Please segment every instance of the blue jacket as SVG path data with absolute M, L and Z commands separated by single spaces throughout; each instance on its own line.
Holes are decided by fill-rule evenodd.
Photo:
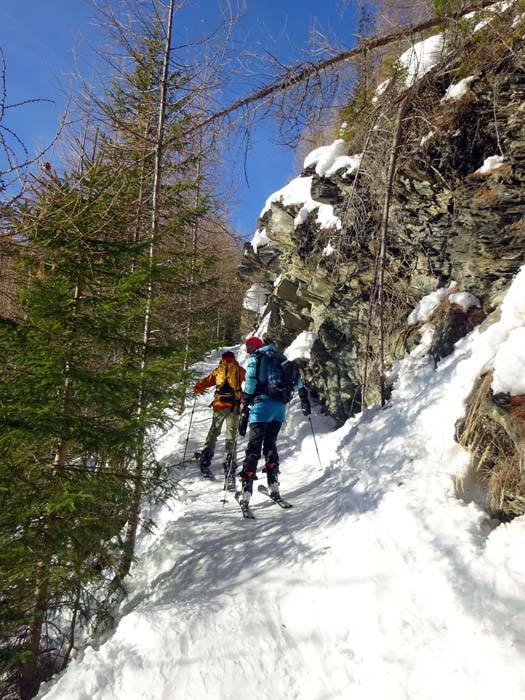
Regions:
M 249 423 L 277 421 L 284 422 L 286 413 L 286 405 L 280 402 L 270 398 L 264 394 L 259 394 L 256 403 L 252 404 L 250 412 Z M 244 394 L 251 395 L 255 394 L 257 383 L 257 355 L 264 353 L 265 350 L 278 350 L 271 344 L 263 347 L 250 355 L 246 371 L 244 387 Z M 297 384 L 298 389 L 304 387 L 300 378 Z

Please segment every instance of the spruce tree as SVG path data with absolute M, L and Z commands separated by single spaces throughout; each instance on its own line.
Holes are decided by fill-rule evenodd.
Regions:
M 59 176 L 50 169 L 37 179 L 28 195 L 5 211 L 6 228 L 18 251 L 17 313 L 0 319 L 0 691 L 7 697 L 32 698 L 40 682 L 67 663 L 81 621 L 111 619 L 112 607 L 125 590 L 125 578 L 132 564 L 143 501 L 162 498 L 171 491 L 171 479 L 155 462 L 151 441 L 154 430 L 165 425 L 170 408 L 176 410 L 185 394 L 189 364 L 220 338 L 234 339 L 236 310 L 225 315 L 215 339 L 215 308 L 228 305 L 228 292 L 236 283 L 224 280 L 224 271 L 233 278 L 238 249 L 235 243 L 220 244 L 225 235 L 220 225 L 201 227 L 200 220 L 207 208 L 202 149 L 197 149 L 185 138 L 191 118 L 191 76 L 181 64 L 172 66 L 170 31 L 174 5 L 152 0 L 150 10 L 139 15 L 147 22 L 135 33 L 126 33 L 127 68 L 111 83 L 104 100 L 97 99 L 98 112 L 80 140 L 78 163 Z M 216 284 L 221 294 L 209 294 Z

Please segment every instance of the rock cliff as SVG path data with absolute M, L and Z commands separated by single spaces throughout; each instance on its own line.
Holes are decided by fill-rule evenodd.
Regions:
M 442 289 L 443 293 L 434 310 L 434 333 L 431 352 L 436 362 L 451 350 L 455 341 L 494 310 L 525 257 L 525 55 L 523 25 L 509 17 L 507 23 L 490 37 L 490 51 L 484 51 L 481 39 L 471 40 L 462 54 L 447 54 L 424 77 L 404 91 L 392 80 L 392 86 L 376 98 L 380 103 L 362 131 L 361 143 L 338 139 L 329 147 L 312 152 L 299 176 L 269 199 L 259 218 L 256 245 L 246 244 L 240 276 L 265 286 L 272 293 L 266 310 L 269 333 L 285 347 L 303 330 L 318 334 L 302 370 L 307 383 L 325 405 L 327 411 L 341 422 L 361 408 L 362 402 L 378 402 L 382 364 L 379 347 L 383 338 L 385 367 L 413 346 L 425 319 L 406 323 L 410 313 L 424 296 Z M 378 312 L 378 275 L 382 229 L 386 234 L 382 316 Z M 388 170 L 393 148 L 396 156 L 388 220 L 384 228 L 384 202 L 388 187 Z M 401 100 L 405 101 L 399 144 L 394 141 L 394 122 Z M 468 291 L 480 302 L 465 307 L 451 296 Z M 366 392 L 363 398 L 363 381 L 366 375 Z

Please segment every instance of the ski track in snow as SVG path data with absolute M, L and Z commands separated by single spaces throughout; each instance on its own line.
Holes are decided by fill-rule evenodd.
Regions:
M 212 483 L 198 479 L 197 465 L 173 469 L 180 479 L 180 494 L 153 514 L 157 530 L 140 538 L 139 555 L 116 629 L 97 648 L 88 646 L 61 676 L 40 692 L 48 700 L 378 700 L 492 700 L 497 697 L 515 700 L 525 697 L 525 584 L 525 522 L 522 517 L 494 529 L 483 510 L 456 498 L 452 477 L 464 469 L 468 456 L 453 440 L 454 428 L 473 380 L 486 358 L 475 333 L 458 343 L 456 352 L 434 369 L 426 357 L 405 359 L 388 407 L 371 409 L 334 431 L 330 418 L 313 416 L 324 469 L 320 469 L 309 425 L 293 402 L 280 437 L 281 490 L 295 508 L 283 511 L 255 491 L 251 504 L 258 520 L 244 521 L 232 493 L 222 506 L 222 479 Z M 169 463 L 182 459 L 192 405 L 159 443 L 158 455 Z M 209 393 L 197 399 L 188 454 L 201 447 L 211 418 Z M 213 369 L 220 352 L 196 368 L 203 375 Z M 222 441 L 218 442 L 213 469 L 220 478 Z M 242 460 L 244 440 L 238 446 L 238 461 Z

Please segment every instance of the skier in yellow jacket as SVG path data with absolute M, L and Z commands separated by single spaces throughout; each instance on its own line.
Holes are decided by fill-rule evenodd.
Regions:
M 245 377 L 245 370 L 238 363 L 233 352 L 227 351 L 222 354 L 222 358 L 218 366 L 206 377 L 202 379 L 195 385 L 194 390 L 198 394 L 202 393 L 208 388 L 215 386 L 215 395 L 212 403 L 213 413 L 212 422 L 202 451 L 194 453 L 199 460 L 199 464 L 202 475 L 206 478 L 214 478 L 210 468 L 217 440 L 221 432 L 223 423 L 226 422 L 226 435 L 223 464 L 225 474 L 228 478 L 228 488 L 235 490 L 235 455 L 233 454 L 239 422 L 239 410 L 242 393 L 241 386 Z

